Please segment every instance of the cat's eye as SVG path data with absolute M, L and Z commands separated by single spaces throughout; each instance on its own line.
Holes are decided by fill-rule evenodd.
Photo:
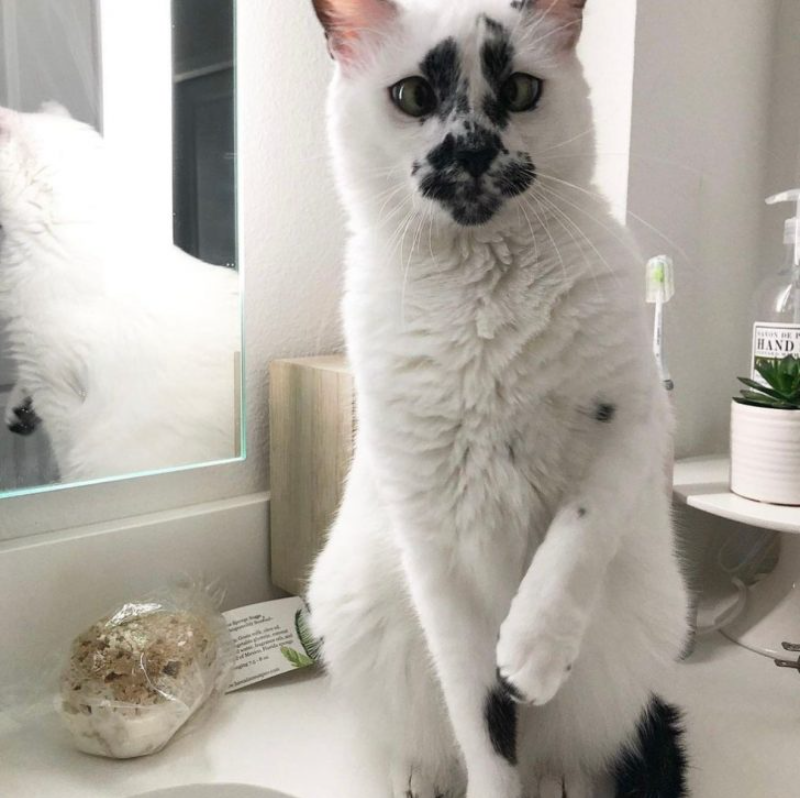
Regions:
M 427 116 L 434 112 L 437 106 L 437 99 L 434 91 L 430 84 L 422 77 L 410 77 L 400 81 L 390 88 L 390 96 L 397 108 L 407 115 L 418 118 Z
M 515 73 L 503 85 L 501 89 L 501 98 L 509 110 L 516 113 L 526 112 L 535 109 L 541 97 L 544 83 L 541 79 L 524 73 Z

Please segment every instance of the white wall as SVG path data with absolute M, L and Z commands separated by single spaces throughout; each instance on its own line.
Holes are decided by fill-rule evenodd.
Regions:
M 158 234 L 167 243 L 173 242 L 173 113 L 171 4 L 162 0 L 138 0 L 134 3 L 115 0 L 99 0 L 100 44 L 102 56 L 102 92 L 103 102 L 102 127 L 109 164 L 115 176 L 126 188 L 123 196 L 128 204 L 121 212 L 130 218 L 133 226 L 146 225 L 152 234 Z
M 751 330 L 749 302 L 757 277 L 772 74 L 773 38 L 778 0 L 668 0 L 638 0 L 629 209 L 662 233 L 658 235 L 635 220 L 630 220 L 648 255 L 665 251 L 677 257 L 677 294 L 667 313 L 667 347 L 676 387 L 679 421 L 678 456 L 725 451 L 727 445 L 730 397 L 736 393 L 735 377 L 746 370 Z
M 599 188 L 611 201 L 615 214 L 624 222 L 627 208 L 635 47 L 637 0 L 603 0 L 587 4 L 585 24 L 579 51 L 591 89 L 597 133 L 597 171 L 595 179 Z
M 776 25 L 769 111 L 769 138 L 767 143 L 765 176 L 762 194 L 765 198 L 790 188 L 800 188 L 800 2 L 796 0 L 779 0 Z M 761 275 L 765 276 L 774 272 L 783 261 L 785 253 L 783 242 L 784 220 L 793 214 L 791 205 L 765 206 L 761 246 L 757 264 Z
M 239 138 L 242 222 L 241 236 L 246 287 L 247 461 L 242 463 L 0 501 L 0 540 L 264 491 L 268 485 L 267 440 L 267 363 L 276 357 L 334 351 L 340 344 L 338 312 L 343 241 L 343 223 L 327 169 L 324 130 L 324 99 L 331 66 L 310 1 L 288 3 L 284 0 L 238 0 L 239 87 Z

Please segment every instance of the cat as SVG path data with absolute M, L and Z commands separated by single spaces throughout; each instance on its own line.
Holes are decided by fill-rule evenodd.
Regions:
M 115 180 L 100 133 L 71 117 L 64 107 L 49 102 L 37 114 L 0 109 L 0 324 L 18 377 L 4 417 L 14 427 L 20 409 L 29 409 L 49 438 L 62 482 L 77 482 L 235 457 L 235 422 L 234 357 L 240 346 L 238 275 L 232 270 L 210 266 L 188 255 L 152 232 L 147 207 Z
M 680 798 L 687 788 L 681 711 L 661 697 L 688 639 L 688 597 L 675 548 L 663 468 L 674 421 L 649 348 L 642 259 L 592 184 L 595 150 L 589 91 L 576 53 L 585 0 L 458 0 L 426 4 L 404 0 L 313 0 L 335 63 L 328 112 L 334 171 L 349 220 L 343 317 L 357 397 L 357 440 L 341 507 L 311 574 L 306 598 L 333 690 L 387 759 L 387 788 L 395 798 L 586 798 L 609 786 L 619 797 Z

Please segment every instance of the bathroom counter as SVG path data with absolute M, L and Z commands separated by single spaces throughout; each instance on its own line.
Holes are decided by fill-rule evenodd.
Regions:
M 140 760 L 114 762 L 92 758 L 72 751 L 51 718 L 42 717 L 20 725 L 0 718 L 0 795 L 4 798 L 131 798 L 147 791 L 185 784 L 236 782 L 270 787 L 300 798 L 388 798 L 379 762 L 360 753 L 358 738 L 334 706 L 322 677 L 312 673 L 294 673 L 227 696 L 206 725 L 177 741 L 160 755 Z M 690 779 L 694 798 L 760 798 L 796 794 L 800 787 L 800 677 L 791 671 L 777 669 L 772 662 L 714 635 L 700 643 L 690 660 L 682 665 L 677 680 L 663 689 L 665 696 L 685 706 L 692 768 Z

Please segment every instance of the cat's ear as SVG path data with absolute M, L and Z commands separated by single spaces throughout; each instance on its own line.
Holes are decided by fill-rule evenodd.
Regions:
M 329 49 L 333 57 L 345 65 L 351 65 L 358 59 L 359 47 L 366 39 L 380 34 L 381 30 L 398 16 L 398 8 L 393 0 L 313 0 L 314 8 L 327 36 Z
M 552 31 L 544 35 L 551 37 L 560 49 L 574 49 L 578 42 L 582 31 L 585 7 L 588 0 L 516 0 L 511 4 L 523 13 L 531 11 L 550 19 L 556 26 Z

